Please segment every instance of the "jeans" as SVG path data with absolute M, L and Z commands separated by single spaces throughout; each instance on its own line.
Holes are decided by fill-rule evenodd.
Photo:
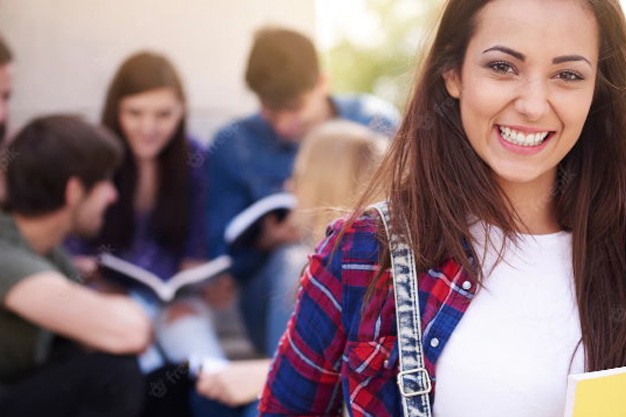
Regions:
M 139 356 L 140 367 L 145 374 L 155 371 L 168 363 L 179 364 L 184 362 L 193 356 L 202 357 L 212 357 L 221 359 L 226 358 L 211 320 L 211 312 L 207 305 L 199 298 L 189 297 L 177 299 L 175 303 L 185 303 L 194 310 L 195 314 L 185 316 L 170 322 L 164 317 L 167 312 L 167 305 L 163 305 L 149 290 L 135 290 L 130 293 L 131 297 L 138 303 L 152 320 L 154 325 L 157 344 L 153 344 Z
M 294 308 L 299 280 L 303 270 L 307 263 L 307 254 L 311 252 L 311 247 L 301 244 L 294 244 L 280 247 L 274 251 L 259 272 L 248 281 L 241 289 L 240 306 L 244 323 L 253 346 L 267 357 L 273 356 L 274 352 L 283 333 Z
M 145 388 L 144 381 L 134 356 L 118 356 L 99 353 L 84 353 L 76 349 L 72 354 L 57 358 L 41 368 L 35 370 L 29 375 L 7 386 L 0 399 L 0 409 L 3 417 L 42 416 L 52 417 L 137 417 L 142 410 Z
M 243 406 L 232 408 L 215 401 L 209 400 L 199 395 L 194 391 L 191 395 L 190 401 L 193 417 L 258 417 L 258 401 Z

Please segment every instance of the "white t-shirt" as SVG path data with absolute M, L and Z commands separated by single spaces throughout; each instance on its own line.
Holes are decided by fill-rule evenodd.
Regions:
M 490 272 L 498 255 L 493 245 L 485 245 L 485 234 L 482 224 L 476 224 L 471 231 L 476 240 L 475 249 L 479 258 L 484 256 L 485 288 L 480 289 L 445 347 L 437 363 L 437 383 L 434 407 L 434 417 L 562 417 L 563 413 L 568 374 L 582 372 L 584 368 L 584 350 L 580 344 L 581 333 L 573 281 L 571 234 L 566 232 L 542 235 L 522 235 L 518 245 L 509 242 L 502 261 Z M 500 249 L 502 239 L 501 230 L 491 227 L 495 248 Z

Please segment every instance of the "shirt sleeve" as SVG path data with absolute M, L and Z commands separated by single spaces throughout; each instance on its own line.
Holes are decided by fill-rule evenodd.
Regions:
M 346 338 L 342 322 L 342 283 L 341 274 L 342 256 L 339 249 L 335 249 L 341 225 L 338 221 L 324 241 L 317 247 L 316 251 L 310 258 L 310 262 L 301 279 L 301 286 L 295 311 L 281 340 L 266 383 L 259 406 L 260 416 L 340 416 L 343 402 L 340 374 L 342 359 Z
M 40 273 L 54 271 L 63 273 L 50 262 L 43 258 L 30 253 L 22 248 L 5 245 L 0 245 L 0 265 L 2 265 L 0 273 L 0 303 L 2 303 L 10 290 L 17 284 L 23 280 Z
M 206 172 L 206 216 L 205 220 L 206 227 L 207 251 L 210 259 L 229 253 L 234 260 L 231 272 L 240 282 L 248 279 L 263 263 L 267 256 L 264 252 L 251 248 L 244 248 L 231 253 L 224 239 L 224 233 L 226 226 L 232 218 L 251 204 L 254 200 L 251 189 L 237 169 L 242 163 L 241 153 L 249 151 L 240 149 L 245 145 L 237 135 L 243 134 L 236 125 L 232 125 L 217 133 L 211 146 L 207 152 L 205 172 Z
M 237 165 L 236 154 L 232 149 L 236 148 L 228 142 L 237 139 L 227 132 L 232 131 L 227 128 L 216 134 L 211 147 L 207 150 L 206 167 L 206 228 L 209 258 L 213 258 L 227 253 L 228 249 L 223 237 L 225 228 L 229 221 L 242 210 L 247 207 L 249 199 L 247 188 L 232 169 L 232 166 Z

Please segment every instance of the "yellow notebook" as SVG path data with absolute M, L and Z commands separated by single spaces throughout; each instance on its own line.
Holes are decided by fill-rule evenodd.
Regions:
M 564 417 L 626 417 L 626 367 L 623 367 L 601 371 L 576 374 L 568 376 L 568 383 L 565 413 Z

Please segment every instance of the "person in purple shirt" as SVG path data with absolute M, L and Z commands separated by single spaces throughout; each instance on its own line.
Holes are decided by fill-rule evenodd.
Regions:
M 102 124 L 120 136 L 126 150 L 125 158 L 113 177 L 120 196 L 107 212 L 101 233 L 94 240 L 87 242 L 69 242 L 68 246 L 77 256 L 76 261 L 86 273 L 96 269 L 95 255 L 100 252 L 109 252 L 151 272 L 165 280 L 180 271 L 206 262 L 206 243 L 204 223 L 204 154 L 199 145 L 187 137 L 185 124 L 186 108 L 184 89 L 175 68 L 164 56 L 150 52 L 140 52 L 126 59 L 115 75 L 109 87 L 102 115 Z M 225 359 L 212 325 L 210 310 L 202 296 L 204 291 L 180 296 L 168 304 L 161 303 L 155 294 L 144 288 L 135 286 L 123 289 L 143 306 L 153 319 L 157 343 L 140 356 L 140 364 L 145 373 L 157 372 L 167 363 L 179 366 L 194 356 Z M 186 407 L 187 396 L 171 410 L 164 409 L 165 393 L 155 392 L 148 400 L 160 399 L 159 412 L 166 416 L 168 412 L 185 415 L 181 407 Z M 168 392 L 176 391 L 171 387 L 165 387 Z M 111 280 L 105 281 L 107 287 L 111 286 Z M 177 388 L 186 384 L 178 383 Z
M 268 305 L 275 282 L 285 282 L 275 274 L 286 269 L 281 267 L 281 250 L 289 244 L 300 240 L 291 216 L 282 222 L 271 216 L 265 218 L 261 235 L 252 247 L 230 250 L 224 240 L 225 225 L 237 214 L 260 198 L 283 190 L 284 183 L 291 176 L 294 161 L 299 145 L 306 133 L 323 122 L 333 119 L 344 119 L 364 125 L 388 138 L 395 132 L 399 119 L 398 111 L 390 104 L 367 94 L 339 96 L 330 94 L 328 77 L 320 71 L 316 49 L 311 40 L 302 34 L 288 29 L 270 27 L 257 31 L 247 62 L 246 83 L 259 99 L 261 111 L 233 122 L 218 131 L 207 154 L 207 203 L 206 214 L 209 256 L 213 257 L 230 252 L 234 259 L 229 277 L 239 283 L 241 308 L 250 339 L 259 352 L 271 357 L 276 346 L 268 335 L 277 331 L 267 330 L 273 323 L 267 323 Z

